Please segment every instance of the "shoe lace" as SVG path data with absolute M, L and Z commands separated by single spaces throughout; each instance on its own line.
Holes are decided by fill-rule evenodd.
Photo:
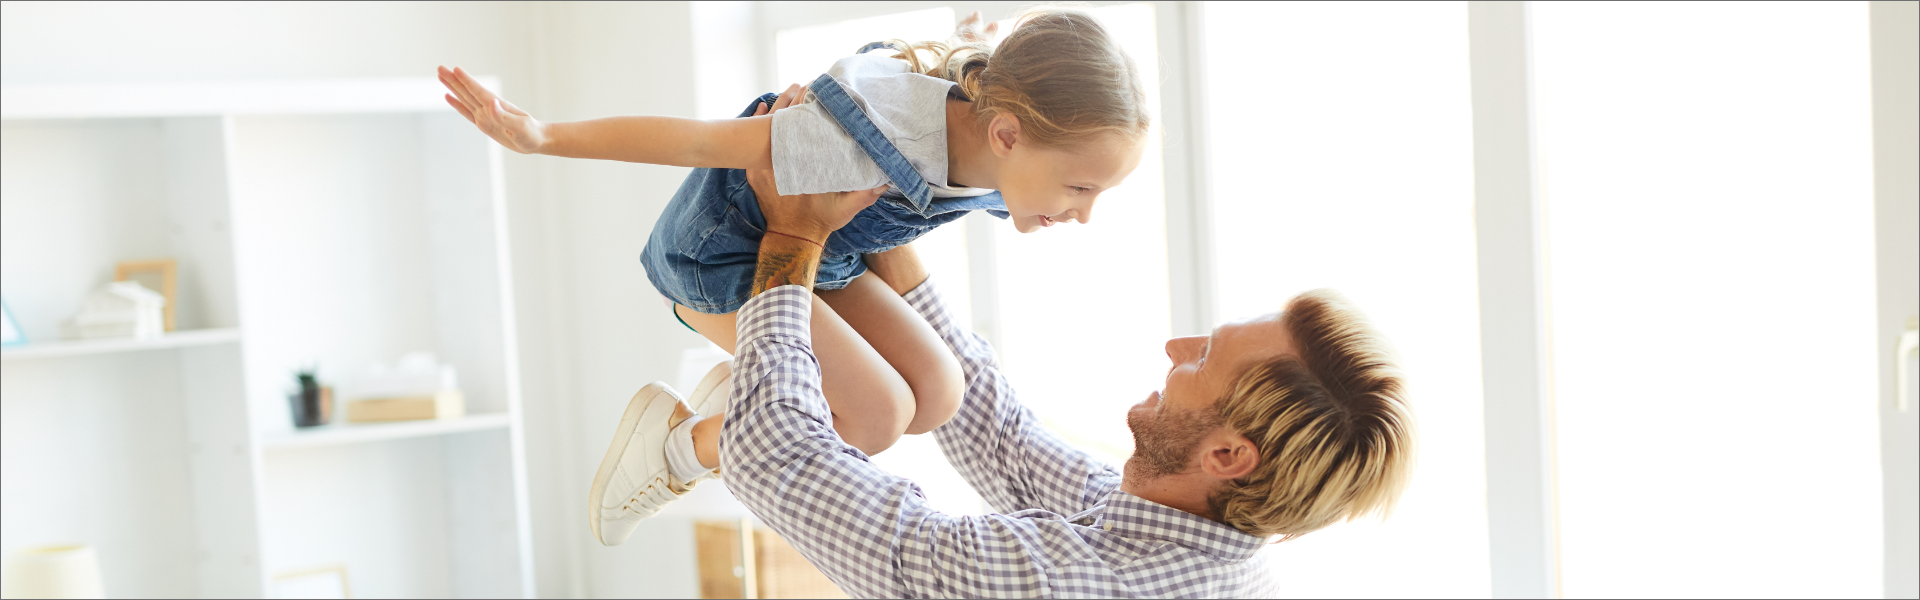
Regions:
M 641 490 L 637 492 L 621 507 L 625 510 L 637 510 L 650 514 L 658 511 L 668 502 L 677 498 L 678 494 L 669 489 L 666 479 L 662 477 L 657 477 Z

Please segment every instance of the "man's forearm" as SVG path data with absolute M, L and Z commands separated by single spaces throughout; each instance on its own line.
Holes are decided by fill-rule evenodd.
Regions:
M 1036 507 L 1070 515 L 1086 497 L 1103 497 L 1118 485 L 1118 474 L 1090 455 L 1064 442 L 1041 425 L 1037 416 L 1020 403 L 1003 374 L 992 348 L 947 310 L 936 281 L 925 280 L 902 296 L 938 333 L 961 362 L 967 390 L 959 412 L 932 433 L 950 464 L 994 509 L 1007 513 Z
M 913 246 L 909 243 L 878 253 L 865 255 L 863 259 L 870 271 L 889 285 L 897 294 L 904 296 L 927 280 L 929 275 Z
M 768 290 L 787 285 L 799 285 L 812 291 L 821 259 L 822 248 L 806 241 L 771 232 L 763 237 L 759 251 L 752 294 L 756 296 Z

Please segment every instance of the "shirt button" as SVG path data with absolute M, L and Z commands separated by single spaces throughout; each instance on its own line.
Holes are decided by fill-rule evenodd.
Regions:
M 1107 531 L 1111 531 L 1113 528 L 1113 524 L 1110 520 L 1109 522 L 1103 523 L 1102 527 Z

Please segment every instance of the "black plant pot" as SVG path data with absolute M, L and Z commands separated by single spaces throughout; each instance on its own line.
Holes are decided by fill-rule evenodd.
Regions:
M 296 427 L 311 427 L 325 424 L 326 418 L 323 401 L 323 390 L 312 379 L 302 378 L 300 390 L 288 396 L 292 416 Z

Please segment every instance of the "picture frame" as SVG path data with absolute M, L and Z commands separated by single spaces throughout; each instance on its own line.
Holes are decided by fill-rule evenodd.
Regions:
M 146 260 L 124 261 L 116 264 L 114 281 L 138 281 L 141 285 L 160 293 L 165 297 L 166 303 L 163 309 L 164 330 L 170 332 L 175 330 L 177 301 L 177 262 L 171 258 Z
M 271 598 L 321 598 L 344 599 L 352 597 L 344 564 L 313 569 L 287 572 L 274 575 L 272 579 Z

